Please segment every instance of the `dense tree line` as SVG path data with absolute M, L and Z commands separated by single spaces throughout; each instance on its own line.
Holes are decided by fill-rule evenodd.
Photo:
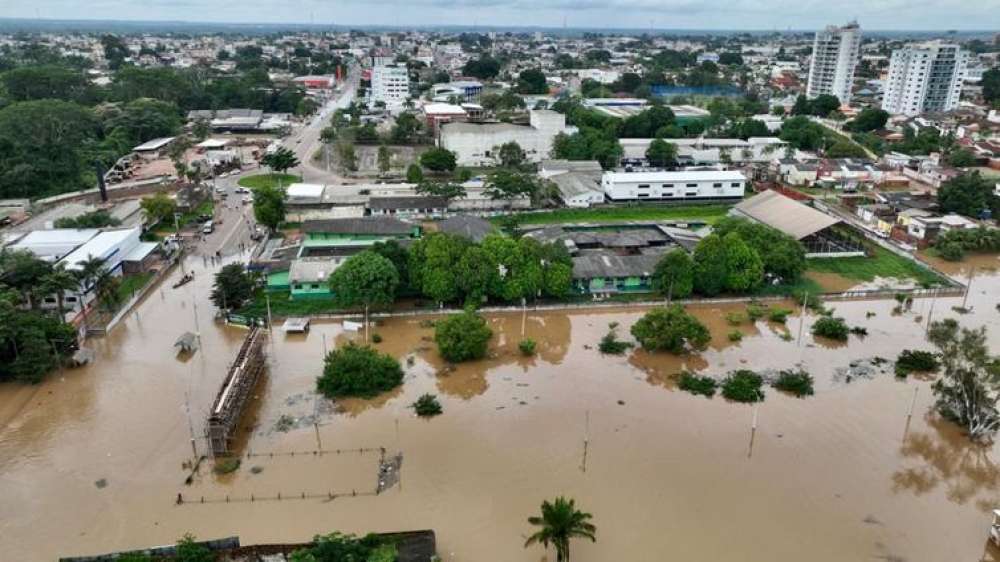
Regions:
M 371 250 L 351 257 L 331 278 L 331 288 L 337 297 L 351 301 L 345 304 L 374 306 L 388 304 L 394 299 L 406 295 L 420 296 L 442 303 L 468 303 L 476 305 L 486 301 L 511 302 L 542 297 L 561 298 L 568 296 L 572 290 L 572 261 L 564 247 L 554 244 L 544 245 L 530 238 L 517 239 L 499 235 L 491 235 L 478 244 L 454 235 L 436 232 L 429 234 L 406 248 L 392 242 L 373 245 Z
M 797 281 L 805 269 L 805 249 L 798 241 L 775 229 L 739 218 L 724 218 L 716 224 L 711 234 L 700 241 L 691 255 L 680 249 L 670 251 L 661 260 L 654 271 L 652 279 L 654 290 L 671 298 L 684 298 L 691 295 L 714 296 L 724 293 L 750 293 L 758 289 L 765 283 L 791 284 Z
M 223 75 L 203 67 L 183 69 L 134 67 L 119 60 L 109 86 L 99 86 L 91 82 L 85 71 L 87 65 L 75 59 L 61 57 L 44 48 L 25 47 L 18 50 L 5 49 L 0 61 L 0 125 L 0 197 L 38 197 L 94 187 L 96 180 L 95 165 L 100 164 L 105 170 L 137 144 L 159 137 L 176 135 L 180 130 L 187 110 L 245 107 L 275 112 L 296 113 L 312 109 L 298 86 L 280 87 L 270 82 L 265 67 L 252 65 L 238 75 Z M 104 45 L 113 64 L 120 53 L 112 35 Z

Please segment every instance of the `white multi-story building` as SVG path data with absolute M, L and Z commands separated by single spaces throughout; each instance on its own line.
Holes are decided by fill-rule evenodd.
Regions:
M 439 146 L 455 153 L 458 165 L 465 166 L 487 166 L 496 165 L 499 161 L 499 148 L 509 142 L 516 142 L 525 153 L 525 159 L 530 162 L 538 162 L 549 157 L 555 137 L 560 133 L 571 134 L 576 131 L 576 127 L 566 127 L 564 114 L 549 110 L 530 110 L 529 125 L 520 125 L 508 123 L 475 123 L 457 122 L 445 123 L 439 127 Z
M 711 171 L 605 172 L 602 177 L 601 184 L 607 198 L 613 201 L 672 200 L 695 199 L 743 198 L 747 181 L 746 177 L 738 171 Z
M 941 112 L 955 109 L 959 102 L 968 56 L 958 45 L 937 41 L 907 46 L 892 53 L 881 109 L 892 114 L 914 116 L 927 112 Z
M 387 108 L 391 110 L 400 108 L 410 96 L 409 79 L 406 65 L 381 65 L 373 67 L 371 74 L 371 101 L 373 105 L 379 102 L 384 103 Z
M 861 38 L 861 30 L 857 22 L 852 22 L 843 27 L 829 26 L 824 30 L 816 33 L 814 42 L 807 87 L 807 97 L 811 99 L 825 94 L 835 96 L 844 104 L 849 104 L 855 69 L 858 61 Z

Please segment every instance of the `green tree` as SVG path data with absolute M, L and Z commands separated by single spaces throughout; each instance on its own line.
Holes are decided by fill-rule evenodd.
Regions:
M 484 358 L 487 352 L 489 341 L 492 337 L 493 333 L 484 319 L 471 308 L 461 313 L 452 315 L 436 322 L 434 338 L 441 356 L 450 362 L 456 363 Z
M 381 306 L 390 304 L 394 301 L 399 283 L 399 274 L 391 259 L 370 250 L 366 250 L 348 258 L 331 276 L 329 281 L 331 289 L 338 301 L 345 306 L 355 306 L 362 305 L 367 309 L 372 306 Z
M 756 251 L 749 246 L 735 233 L 731 233 L 723 237 L 723 241 L 726 263 L 726 270 L 725 287 L 727 291 L 738 293 L 744 293 L 757 288 L 763 282 L 764 272 L 763 263 Z
M 693 316 L 687 313 L 681 305 L 675 304 L 668 307 L 659 307 L 650 311 L 636 322 L 631 329 L 632 334 L 644 349 L 651 351 L 665 351 L 675 354 L 679 354 L 694 350 L 704 350 L 712 338 L 708 328 Z
M 525 542 L 526 548 L 535 544 L 541 544 L 547 549 L 551 543 L 555 548 L 557 556 L 556 562 L 569 562 L 570 556 L 570 540 L 574 538 L 584 538 L 595 542 L 596 527 L 591 523 L 592 515 L 576 509 L 574 500 L 559 496 L 553 502 L 543 501 L 541 508 L 541 515 L 529 517 L 528 523 L 539 528 Z
M 357 156 L 354 144 L 346 141 L 340 141 L 336 146 L 338 163 L 343 173 L 354 172 L 358 170 Z
M 245 269 L 242 263 L 224 265 L 216 274 L 210 298 L 215 306 L 220 310 L 229 311 L 239 309 L 253 298 L 255 286 L 253 278 Z
M 437 172 L 453 171 L 456 166 L 456 158 L 455 153 L 443 148 L 432 148 L 420 155 L 420 164 L 425 168 Z
M 884 127 L 889 117 L 889 113 L 881 109 L 873 108 L 865 108 L 852 120 L 845 125 L 845 129 L 856 132 L 868 132 L 877 130 Z
M 694 262 L 685 250 L 678 248 L 666 253 L 659 261 L 653 273 L 652 284 L 655 291 L 670 298 L 685 298 L 691 295 L 694 285 Z
M 411 183 L 418 184 L 423 181 L 423 173 L 421 168 L 417 163 L 413 163 L 408 166 L 406 173 L 406 182 Z
M 163 192 L 158 192 L 152 196 L 143 198 L 140 202 L 140 206 L 150 224 L 166 224 L 173 220 L 173 216 L 177 211 L 176 201 Z
M 658 137 L 653 139 L 646 151 L 645 155 L 650 164 L 657 167 L 667 167 L 675 164 L 677 156 L 677 145 L 669 143 Z
M 400 144 L 406 144 L 414 141 L 416 136 L 420 134 L 421 128 L 420 121 L 411 113 L 407 112 L 401 114 L 397 117 L 390 134 L 393 143 Z
M 116 35 L 106 34 L 100 38 L 104 56 L 108 63 L 109 68 L 116 70 L 124 64 L 125 60 L 130 54 L 128 47 L 122 39 Z
M 0 73 L 0 89 L 6 93 L 7 100 L 11 102 L 28 101 L 42 99 L 57 99 L 66 101 L 85 102 L 89 94 L 90 88 L 85 75 L 78 69 L 69 68 L 61 65 L 47 64 L 23 66 Z
M 500 146 L 497 153 L 502 166 L 507 167 L 517 167 L 524 163 L 525 157 L 525 153 L 518 143 L 514 141 L 510 141 Z
M 297 166 L 300 164 L 299 159 L 292 150 L 284 147 L 281 147 L 273 152 L 265 154 L 261 159 L 261 164 L 270 168 L 272 171 L 283 174 L 288 170 Z
M 0 109 L 0 197 L 28 197 L 33 198 L 92 187 L 96 181 L 92 171 L 93 161 L 101 159 L 107 166 L 121 155 L 117 149 L 108 153 L 98 140 L 97 120 L 90 110 L 74 103 L 49 99 L 12 103 Z M 129 151 L 131 145 L 121 148 Z
M 399 278 L 399 282 L 396 289 L 396 296 L 398 297 L 415 292 L 420 292 L 412 287 L 409 271 L 409 253 L 408 249 L 394 240 L 388 240 L 383 242 L 377 242 L 370 247 L 370 250 L 386 258 L 392 263 L 396 270 Z
M 399 362 L 390 355 L 381 353 L 369 346 L 359 346 L 352 342 L 328 352 L 326 357 L 323 373 L 317 380 L 317 391 L 328 398 L 355 397 L 371 397 L 399 386 L 402 382 L 404 374 Z
M 488 80 L 497 76 L 501 68 L 501 63 L 490 55 L 486 55 L 478 59 L 471 59 L 463 66 L 463 74 L 484 80 Z
M 981 81 L 983 98 L 988 103 L 996 107 L 1000 104 L 1000 67 L 994 67 L 984 72 Z
M 762 260 L 765 274 L 770 278 L 789 283 L 797 281 L 806 268 L 805 249 L 800 242 L 778 230 L 762 224 L 735 217 L 724 217 L 713 226 L 713 233 L 722 237 L 734 232 L 756 252 Z
M 475 304 L 482 302 L 484 298 L 488 296 L 491 287 L 497 286 L 499 273 L 489 253 L 479 246 L 470 244 L 466 246 L 456 266 L 455 276 L 459 291 L 464 297 L 466 303 Z
M 539 191 L 538 183 L 533 175 L 504 169 L 500 169 L 489 175 L 486 181 L 486 188 L 485 193 L 494 199 L 512 199 L 524 196 L 533 196 Z
M 462 198 L 466 196 L 466 190 L 464 186 L 460 184 L 446 181 L 442 182 L 432 181 L 422 181 L 415 186 L 415 191 L 419 194 L 443 197 L 449 200 L 457 198 Z
M 176 552 L 175 559 L 179 562 L 214 562 L 215 556 L 209 548 L 201 544 L 197 543 L 195 537 L 190 534 L 185 534 L 176 544 Z
M 536 297 L 541 293 L 544 282 L 544 272 L 540 246 L 535 240 L 528 238 L 514 239 L 494 234 L 486 237 L 481 245 L 492 260 L 498 273 L 496 284 L 491 291 L 491 296 L 510 302 Z
M 985 327 L 974 330 L 960 327 L 955 319 L 933 322 L 927 337 L 940 351 L 942 375 L 933 385 L 933 391 L 937 400 L 935 406 L 942 416 L 960 425 L 973 441 L 985 441 L 990 439 L 1000 426 L 1000 411 L 996 408 L 1000 394 L 1000 358 L 991 355 L 987 345 Z
M 971 217 L 979 217 L 984 210 L 992 210 L 995 217 L 1000 209 L 1000 199 L 995 195 L 992 184 L 984 178 L 977 172 L 966 173 L 943 183 L 937 191 L 937 199 L 940 209 L 945 212 L 952 212 Z
M 411 277 L 424 295 L 440 303 L 453 302 L 460 296 L 456 268 L 467 244 L 465 240 L 450 234 L 438 232 L 428 235 L 411 246 L 410 263 Z
M 381 174 L 385 174 L 390 170 L 392 155 L 388 147 L 384 145 L 380 145 L 378 151 L 377 157 L 378 169 Z
M 724 291 L 726 286 L 726 278 L 728 274 L 726 246 L 722 238 L 716 234 L 711 234 L 700 241 L 695 249 L 693 257 L 695 272 L 694 290 L 700 294 L 708 297 L 715 296 Z
M 537 68 L 522 70 L 518 77 L 516 88 L 517 92 L 523 94 L 547 94 L 548 90 L 546 78 L 543 72 Z
M 268 185 L 264 185 L 254 189 L 253 202 L 253 207 L 254 215 L 257 221 L 273 230 L 277 230 L 278 226 L 285 220 L 286 212 L 286 192 L 284 188 Z
M 959 149 L 951 152 L 947 157 L 947 161 L 948 165 L 958 168 L 975 166 L 977 163 L 977 158 L 969 149 Z

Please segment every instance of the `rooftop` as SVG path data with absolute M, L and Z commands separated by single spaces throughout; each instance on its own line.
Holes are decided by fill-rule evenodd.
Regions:
M 362 218 L 328 219 L 320 220 L 308 220 L 303 223 L 302 230 L 309 233 L 356 234 L 401 235 L 410 234 L 417 226 L 391 217 L 364 217 Z
M 810 207 L 772 190 L 768 190 L 752 197 L 734 206 L 733 211 L 761 223 L 781 231 L 798 240 L 805 238 L 840 222 L 840 220 Z

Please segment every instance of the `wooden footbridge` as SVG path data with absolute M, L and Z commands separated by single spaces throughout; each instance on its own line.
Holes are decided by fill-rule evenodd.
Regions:
M 253 324 L 233 363 L 211 408 L 206 426 L 206 434 L 211 452 L 213 456 L 223 456 L 231 453 L 230 444 L 236 433 L 241 417 L 254 388 L 266 366 L 266 357 L 264 352 L 265 330 Z

